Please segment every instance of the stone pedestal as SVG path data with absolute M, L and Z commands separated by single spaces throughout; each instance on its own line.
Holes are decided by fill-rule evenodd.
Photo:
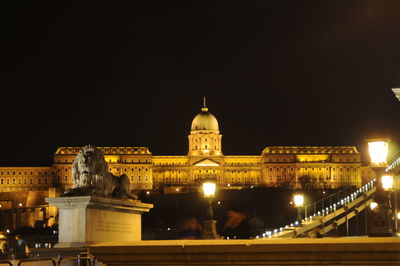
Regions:
M 391 222 L 391 210 L 388 205 L 389 204 L 380 204 L 372 210 L 370 217 L 369 230 L 369 236 L 372 237 L 387 237 L 392 236 L 394 235 L 392 231 Z
M 74 197 L 68 197 L 46 198 L 46 201 L 59 209 L 59 239 L 56 247 L 84 247 L 95 243 L 113 241 L 126 241 L 141 240 L 141 214 L 150 210 L 154 206 L 151 204 L 145 204 L 138 200 L 106 198 L 90 196 L 78 196 Z
M 218 233 L 216 227 L 217 220 L 206 220 L 204 221 L 203 222 L 203 228 L 202 235 L 203 239 L 219 239 L 221 238 Z

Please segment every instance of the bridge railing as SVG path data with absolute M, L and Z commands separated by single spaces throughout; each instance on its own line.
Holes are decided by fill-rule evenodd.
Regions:
M 372 200 L 372 196 L 375 192 L 376 188 L 375 187 L 376 181 L 375 179 L 350 194 L 344 194 L 345 190 L 342 190 L 319 201 L 321 203 L 321 208 L 316 209 L 313 213 L 301 221 L 296 221 L 288 225 L 266 232 L 257 238 L 264 237 L 272 238 L 279 237 L 296 237 L 309 231 L 316 227 L 321 227 L 324 234 L 344 223 L 346 223 L 346 227 L 348 227 L 348 220 L 355 216 L 369 205 Z M 330 205 L 322 205 L 327 199 L 330 200 Z M 337 193 L 343 195 L 343 198 L 337 198 Z M 317 205 L 311 204 L 309 205 L 313 207 Z
M 304 216 L 307 217 L 311 214 L 311 215 L 315 215 L 319 212 L 325 212 L 327 206 L 328 207 L 333 206 L 333 204 L 339 205 L 343 205 L 345 202 L 349 202 L 353 200 L 363 192 L 370 190 L 375 184 L 375 182 L 373 179 L 372 181 L 366 184 L 362 188 L 357 189 L 353 186 L 349 186 L 342 189 L 336 192 L 321 199 L 310 204 L 304 206 Z

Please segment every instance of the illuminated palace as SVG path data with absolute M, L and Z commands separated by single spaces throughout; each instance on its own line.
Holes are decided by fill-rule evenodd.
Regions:
M 334 188 L 351 185 L 359 187 L 374 176 L 368 166 L 362 166 L 360 154 L 355 146 L 312 146 L 308 147 L 290 146 L 276 146 L 266 147 L 260 155 L 249 156 L 233 155 L 223 155 L 222 140 L 217 119 L 212 115 L 204 104 L 200 112 L 192 121 L 190 133 L 188 137 L 188 154 L 184 156 L 157 156 L 152 154 L 147 147 L 99 147 L 103 152 L 109 165 L 110 171 L 116 175 L 126 174 L 130 178 L 132 190 L 148 190 L 162 188 L 174 188 L 170 191 L 180 191 L 186 187 L 193 185 L 205 178 L 214 178 L 223 187 L 230 188 L 250 186 L 258 186 L 298 188 L 308 182 L 312 182 L 313 187 L 326 188 Z M 59 147 L 54 155 L 53 165 L 49 167 L 0 167 L 0 192 L 18 192 L 40 190 L 47 190 L 52 187 L 67 188 L 72 186 L 71 165 L 81 147 Z

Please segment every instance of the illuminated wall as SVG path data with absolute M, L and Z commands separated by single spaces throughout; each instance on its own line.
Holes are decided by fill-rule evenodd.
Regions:
M 54 185 L 55 172 L 53 167 L 0 167 L 0 192 L 19 192 L 28 191 L 33 189 L 38 190 L 46 190 Z
M 267 147 L 262 154 L 262 170 L 264 183 L 270 186 L 285 186 L 294 188 L 298 188 L 305 183 L 314 183 L 310 185 L 320 188 L 334 188 L 351 185 L 359 187 L 362 185 L 361 170 L 361 157 L 355 146 L 343 146 L 327 147 L 321 146 L 315 147 L 282 146 L 280 147 Z

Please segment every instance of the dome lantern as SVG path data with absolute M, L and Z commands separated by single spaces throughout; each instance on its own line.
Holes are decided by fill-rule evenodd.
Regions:
M 204 96 L 203 103 L 203 108 L 202 106 L 201 111 L 193 120 L 191 126 L 191 131 L 197 131 L 201 130 L 212 131 L 216 133 L 219 133 L 219 127 L 218 122 L 214 115 L 211 114 L 206 106 L 206 99 Z

